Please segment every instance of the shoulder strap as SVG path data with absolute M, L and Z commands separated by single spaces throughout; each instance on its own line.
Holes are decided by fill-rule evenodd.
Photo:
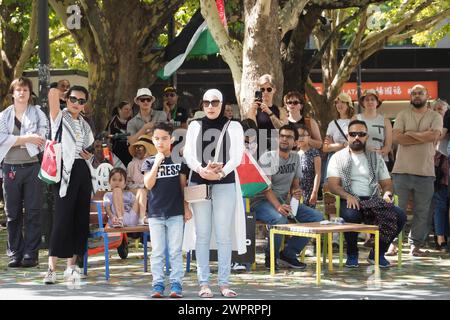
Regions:
M 342 135 L 345 139 L 347 141 L 348 141 L 347 137 L 338 123 L 337 120 L 334 120 L 334 122 L 336 126 Z
M 55 135 L 55 142 L 56 140 L 59 144 L 61 142 L 62 138 L 62 132 L 63 122 L 63 118 L 62 116 L 60 124 L 57 131 Z

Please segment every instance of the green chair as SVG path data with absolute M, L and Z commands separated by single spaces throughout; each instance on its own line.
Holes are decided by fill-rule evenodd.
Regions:
M 330 197 L 334 198 L 335 213 L 336 217 L 340 217 L 340 200 L 341 200 L 339 195 L 336 195 L 330 192 L 324 192 L 324 206 L 325 210 L 324 210 L 326 213 L 326 200 L 325 200 L 327 196 Z M 403 230 L 399 233 L 398 238 L 398 264 L 397 262 L 398 267 L 402 267 L 402 258 L 403 236 Z M 339 233 L 339 266 L 343 268 L 343 244 L 344 238 L 342 233 Z M 398 206 L 398 196 L 394 194 L 394 205 Z M 324 245 L 324 257 L 326 257 L 325 252 L 326 250 Z

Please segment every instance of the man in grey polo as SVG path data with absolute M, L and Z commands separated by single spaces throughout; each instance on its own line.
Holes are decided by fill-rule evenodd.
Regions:
M 426 88 L 421 85 L 415 85 L 411 91 L 411 106 L 400 112 L 397 116 L 393 130 L 393 141 L 398 144 L 397 156 L 393 170 L 394 191 L 399 197 L 399 206 L 406 212 L 409 194 L 412 193 L 413 209 L 413 217 L 411 230 L 409 234 L 409 242 L 411 246 L 411 256 L 423 256 L 424 252 L 419 249 L 424 245 L 431 226 L 431 211 L 429 210 L 434 191 L 434 182 L 435 178 L 434 165 L 435 144 L 441 133 L 443 126 L 443 119 L 438 113 L 427 108 L 428 93 Z
M 167 114 L 163 111 L 157 110 L 153 110 L 152 106 L 155 101 L 155 97 L 153 96 L 151 91 L 147 88 L 140 88 L 137 92 L 136 96 L 134 99 L 135 103 L 139 106 L 139 111 L 137 115 L 130 120 L 127 124 L 127 132 L 130 133 L 130 137 L 128 139 L 129 144 L 132 144 L 137 141 L 139 137 L 146 134 L 150 131 L 153 126 L 155 122 L 167 122 Z

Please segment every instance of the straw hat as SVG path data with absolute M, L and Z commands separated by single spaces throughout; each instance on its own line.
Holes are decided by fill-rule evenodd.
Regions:
M 143 135 L 138 138 L 138 141 L 134 143 L 129 146 L 129 152 L 134 158 L 135 156 L 135 146 L 141 145 L 145 147 L 146 151 L 146 156 L 156 155 L 157 151 L 151 140 L 151 137 L 147 135 Z
M 156 99 L 152 94 L 151 90 L 147 88 L 141 88 L 139 89 L 138 90 L 136 96 L 134 99 L 134 101 L 137 105 L 139 97 L 150 97 L 152 100 L 152 104 Z
M 347 103 L 352 109 L 353 107 L 353 103 L 350 95 L 344 92 L 341 92 L 336 99 L 336 100 L 338 99 L 343 102 Z
M 364 107 L 363 102 L 364 98 L 369 95 L 374 95 L 378 102 L 377 108 L 381 106 L 382 102 L 379 97 L 379 93 L 374 89 L 368 89 L 364 91 L 364 92 L 361 96 L 359 100 L 359 102 L 360 106 Z

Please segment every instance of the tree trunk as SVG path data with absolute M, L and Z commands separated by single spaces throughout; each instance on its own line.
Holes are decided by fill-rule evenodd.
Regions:
M 293 90 L 300 91 L 303 95 L 305 92 L 305 84 L 307 81 L 309 72 L 305 72 L 305 66 L 307 62 L 306 58 L 304 57 L 305 47 L 311 33 L 317 22 L 322 10 L 319 8 L 314 7 L 307 11 L 306 15 L 301 18 L 296 28 L 292 32 L 290 39 L 285 39 L 288 44 L 287 49 L 283 58 L 284 90 L 285 93 Z
M 278 0 L 244 0 L 245 30 L 243 56 L 243 69 L 240 96 L 240 104 L 245 114 L 254 100 L 254 92 L 259 89 L 257 82 L 258 78 L 264 74 L 272 74 L 277 92 L 274 98 L 274 103 L 280 106 L 283 87 L 283 79 L 280 49 L 280 34 L 277 28 L 278 24 Z

